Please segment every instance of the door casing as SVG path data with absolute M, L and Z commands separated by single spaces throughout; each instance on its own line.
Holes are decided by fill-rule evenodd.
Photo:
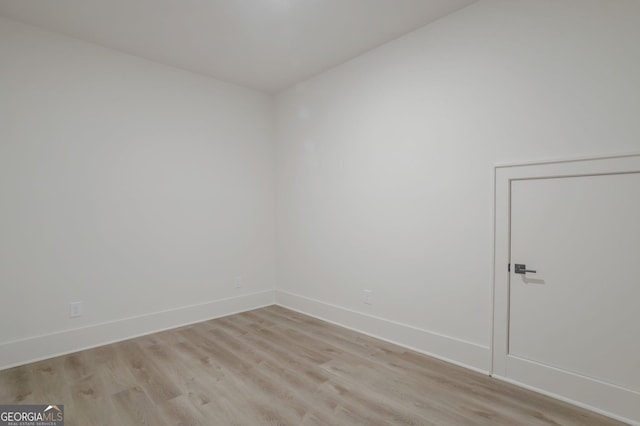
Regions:
M 640 154 L 627 154 L 614 156 L 510 165 L 496 166 L 494 178 L 494 275 L 491 356 L 490 365 L 491 376 L 606 415 L 631 424 L 640 424 L 634 419 L 635 415 L 625 408 L 638 402 L 636 396 L 604 384 L 592 383 L 576 375 L 568 374 L 563 379 L 568 385 L 554 383 L 551 389 L 540 388 L 534 384 L 521 382 L 509 372 L 508 346 L 509 320 L 509 286 L 510 274 L 507 267 L 511 263 L 510 254 L 510 198 L 511 182 L 515 180 L 570 177 L 640 172 Z M 600 395 L 605 391 L 610 397 L 603 404 Z

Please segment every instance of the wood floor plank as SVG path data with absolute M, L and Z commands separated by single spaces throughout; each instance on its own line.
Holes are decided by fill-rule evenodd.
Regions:
M 178 388 L 163 371 L 163 369 L 154 363 L 145 353 L 134 340 L 126 342 L 120 346 L 122 356 L 133 375 L 138 380 L 138 384 L 144 389 L 149 397 L 157 404 L 161 404 L 166 401 L 180 395 L 180 391 Z
M 122 356 L 120 348 L 124 343 L 118 343 L 109 345 L 90 350 L 94 358 L 94 375 L 100 377 L 105 388 L 105 393 L 112 395 L 125 390 L 135 387 L 139 382 L 130 369 Z
M 231 419 L 242 418 L 242 414 L 253 414 L 253 423 L 297 424 L 301 416 L 293 410 L 290 404 L 273 404 L 278 396 L 273 387 L 263 376 L 255 371 L 255 366 L 241 357 L 236 356 L 228 350 L 212 341 L 208 341 L 205 335 L 193 331 L 186 334 L 191 341 L 183 347 L 199 358 L 201 363 L 207 366 L 204 371 L 210 374 L 216 381 L 216 388 L 211 391 L 222 391 L 217 393 L 216 400 L 224 411 L 235 414 Z M 251 421 L 246 421 L 239 424 L 251 424 Z M 280 398 L 284 401 L 289 401 L 286 397 Z
M 114 404 L 109 393 L 100 376 L 96 375 L 90 375 L 70 385 L 70 394 L 72 398 L 73 405 L 65 404 L 65 416 L 70 419 L 69 424 L 84 425 L 108 426 L 114 424 L 117 420 Z
M 113 398 L 114 404 L 120 424 L 126 425 L 163 426 L 167 426 L 174 423 L 177 419 L 166 419 L 162 415 L 161 408 L 155 405 L 141 387 L 136 387 L 113 394 Z
M 159 407 L 166 417 L 173 420 L 177 425 L 186 426 L 196 426 L 206 424 L 210 421 L 193 403 L 193 401 L 188 396 L 182 395 L 168 401 L 160 406 Z
M 35 386 L 32 386 L 30 366 L 26 365 L 27 366 L 18 367 L 6 370 L 0 372 L 0 402 L 4 404 L 26 404 L 30 402 Z
M 58 359 L 50 359 L 30 364 L 28 369 L 30 377 L 29 381 L 33 384 L 37 383 L 37 386 L 31 386 L 30 398 L 24 402 L 39 404 L 49 400 L 49 396 L 57 395 L 61 383 L 66 382 L 66 372 L 63 366 L 62 360 Z M 51 403 L 57 403 L 52 401 Z
M 0 403 L 64 403 L 68 425 L 325 425 L 619 425 L 614 420 L 406 349 L 278 306 L 264 308 L 204 322 L 6 370 L 0 372 Z

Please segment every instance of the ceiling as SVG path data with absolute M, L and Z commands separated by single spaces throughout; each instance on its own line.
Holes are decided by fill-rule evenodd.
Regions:
M 272 93 L 288 87 L 473 3 L 477 0 L 0 0 L 0 15 L 162 63 L 203 74 L 240 85 Z

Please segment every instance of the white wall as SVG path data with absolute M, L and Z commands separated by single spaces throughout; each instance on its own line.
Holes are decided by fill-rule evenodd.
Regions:
M 482 0 L 476 4 L 280 94 L 277 98 L 278 282 L 287 305 L 480 369 L 488 370 L 492 276 L 493 196 L 493 167 L 497 164 L 634 152 L 640 152 L 640 2 L 633 0 Z M 362 304 L 362 289 L 374 291 L 372 306 Z
M 0 18 L 0 367 L 147 331 L 152 328 L 170 327 L 227 312 L 205 304 L 232 297 L 267 292 L 274 296 L 274 239 L 273 104 L 269 96 L 9 21 Z M 134 320 L 110 328 L 104 324 L 169 310 L 179 310 L 144 326 Z M 37 338 L 54 333 L 67 343 L 43 350 Z M 70 320 L 68 302 L 84 301 L 84 316 Z M 234 289 L 234 276 L 243 276 L 243 288 Z M 84 329 L 83 337 L 59 332 Z M 193 311 L 179 309 L 200 304 Z M 259 302 L 254 297 L 246 307 Z
M 492 273 L 493 171 L 494 164 L 640 151 L 640 4 L 635 0 L 482 0 L 476 4 L 280 94 L 276 99 L 277 191 L 274 206 L 272 103 L 265 95 L 1 19 L 0 20 L 0 367 L 268 303 L 277 286 L 280 303 L 479 369 L 488 369 Z M 83 300 L 84 316 L 68 319 L 68 301 Z M 362 304 L 362 289 L 374 290 L 373 305 Z M 277 215 L 277 262 L 273 255 L 275 210 Z M 244 276 L 243 289 L 233 289 L 232 277 Z

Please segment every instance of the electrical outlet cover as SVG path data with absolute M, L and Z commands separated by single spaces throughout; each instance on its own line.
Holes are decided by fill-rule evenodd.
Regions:
M 242 277 L 238 276 L 234 278 L 234 287 L 237 289 L 242 288 Z
M 69 315 L 71 318 L 78 317 L 82 315 L 82 302 L 72 302 L 70 303 L 69 304 Z

